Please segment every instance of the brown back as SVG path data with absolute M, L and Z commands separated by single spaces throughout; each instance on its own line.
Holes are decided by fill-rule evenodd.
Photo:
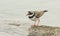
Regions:
M 35 11 L 35 17 L 39 18 L 40 17 L 45 13 L 41 11 Z

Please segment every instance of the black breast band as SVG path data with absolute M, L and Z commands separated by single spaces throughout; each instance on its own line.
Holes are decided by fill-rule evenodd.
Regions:
M 35 11 L 34 13 L 31 17 L 30 15 L 29 18 L 33 18 L 35 15 Z

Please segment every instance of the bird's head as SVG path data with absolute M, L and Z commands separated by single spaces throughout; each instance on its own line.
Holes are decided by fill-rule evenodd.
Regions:
M 32 11 L 28 11 L 27 15 L 25 16 L 33 15 L 33 12 Z

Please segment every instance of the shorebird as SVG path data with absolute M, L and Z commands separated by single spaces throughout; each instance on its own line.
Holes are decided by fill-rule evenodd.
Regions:
M 34 24 L 34 26 L 38 26 L 39 22 L 40 22 L 39 18 L 46 12 L 49 12 L 46 10 L 42 10 L 44 11 L 28 11 L 27 15 L 29 19 L 32 19 L 30 20 L 35 21 Z

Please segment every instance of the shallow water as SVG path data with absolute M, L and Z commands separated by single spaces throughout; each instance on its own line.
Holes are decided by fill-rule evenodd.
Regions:
M 5 36 L 27 36 L 28 34 L 28 27 L 29 27 L 27 22 L 26 25 L 24 23 L 22 26 L 20 22 L 20 26 L 15 26 L 17 25 L 16 24 L 17 24 L 19 23 L 16 23 L 15 24 L 15 25 L 12 25 L 11 25 L 5 21 L 1 24 L 0 25 L 0 34 L 4 35 Z M 11 23 L 13 24 L 14 24 L 14 23 Z M 10 21 L 9 20 L 9 22 L 10 22 Z M 5 24 L 4 25 L 4 23 L 5 23 Z

